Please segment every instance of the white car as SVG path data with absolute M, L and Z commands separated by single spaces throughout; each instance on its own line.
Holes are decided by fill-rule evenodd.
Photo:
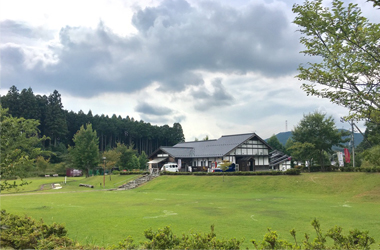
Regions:
M 177 163 L 166 163 L 161 169 L 161 171 L 175 172 L 179 172 Z

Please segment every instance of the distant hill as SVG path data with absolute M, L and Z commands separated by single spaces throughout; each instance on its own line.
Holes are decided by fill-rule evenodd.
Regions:
M 277 134 L 276 135 L 276 136 L 280 142 L 281 143 L 285 146 L 287 140 L 292 136 L 292 132 L 290 131 L 286 132 L 281 132 Z M 359 133 L 354 133 L 355 147 L 357 147 L 363 140 L 363 136 Z M 348 147 L 349 143 L 349 141 L 347 144 Z M 265 140 L 267 141 L 269 138 Z M 341 130 L 343 129 L 338 129 Z

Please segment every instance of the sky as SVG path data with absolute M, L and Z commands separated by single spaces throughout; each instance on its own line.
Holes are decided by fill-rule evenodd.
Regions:
M 298 66 L 314 59 L 299 53 L 303 48 L 299 41 L 300 35 L 293 21 L 292 5 L 304 3 L 297 0 L 253 1 L 151 0 L 133 0 L 129 1 L 115 0 L 80 1 L 68 0 L 1 0 L 0 8 L 0 94 L 4 96 L 13 84 L 20 90 L 31 87 L 35 94 L 51 94 L 56 89 L 61 95 L 64 109 L 76 112 L 81 110 L 86 113 L 90 110 L 95 114 L 128 116 L 158 126 L 179 122 L 182 126 L 186 141 L 205 138 L 216 139 L 223 135 L 254 132 L 264 139 L 278 133 L 292 130 L 306 114 L 318 111 L 333 117 L 338 128 L 349 128 L 349 124 L 340 122 L 340 117 L 348 115 L 347 109 L 330 103 L 328 100 L 309 96 L 300 88 L 302 82 L 296 78 Z M 364 15 L 372 22 L 380 22 L 379 10 L 364 0 L 350 1 L 358 4 Z M 330 2 L 325 0 L 324 5 L 329 6 Z

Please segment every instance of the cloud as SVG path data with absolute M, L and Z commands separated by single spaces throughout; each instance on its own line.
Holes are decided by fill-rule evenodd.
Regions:
M 158 116 L 165 115 L 169 115 L 173 113 L 173 110 L 169 108 L 158 106 L 160 105 L 151 105 L 145 102 L 141 102 L 136 106 L 135 111 L 143 114 L 154 115 Z
M 46 40 L 53 39 L 52 31 L 46 29 L 42 27 L 35 27 L 31 26 L 25 22 L 18 21 L 12 20 L 4 20 L 0 22 L 1 38 L 2 36 L 1 43 L 5 44 L 6 43 L 19 43 L 23 44 L 32 42 L 34 40 Z
M 276 77 L 292 74 L 300 61 L 298 39 L 296 35 L 290 35 L 294 30 L 282 9 L 263 4 L 249 5 L 243 9 L 236 8 L 214 2 L 202 2 L 198 5 L 194 6 L 183 0 L 173 1 L 167 0 L 154 7 L 147 7 L 136 11 L 132 19 L 133 24 L 137 29 L 137 33 L 126 36 L 116 34 L 102 22 L 95 28 L 65 26 L 61 29 L 59 35 L 59 43 L 48 44 L 45 48 L 50 52 L 40 54 L 37 58 L 34 53 L 10 56 L 16 50 L 11 47 L 2 47 L 2 52 L 6 54 L 1 60 L 4 88 L 14 84 L 20 87 L 31 86 L 37 91 L 56 88 L 75 96 L 91 97 L 105 93 L 132 93 L 143 89 L 154 83 L 160 84 L 156 91 L 179 92 L 195 86 L 202 86 L 205 82 L 202 75 L 196 72 L 200 70 L 217 73 L 222 72 L 226 74 L 245 74 L 253 72 L 269 77 Z M 35 33 L 38 27 L 28 27 L 8 20 L 1 25 L 6 30 L 5 39 L 16 34 L 24 36 Z M 220 84 L 211 95 L 214 99 L 219 95 L 230 100 Z M 33 64 L 19 68 L 18 61 L 29 61 L 33 59 Z M 18 74 L 3 73 L 4 68 L 11 73 L 17 70 Z M 19 48 L 26 50 L 21 43 Z M 43 56 L 49 53 L 53 56 Z
M 219 107 L 224 106 L 230 104 L 233 100 L 233 96 L 227 92 L 222 84 L 222 79 L 220 78 L 215 78 L 212 83 L 213 91 L 211 92 L 207 90 L 203 85 L 203 87 L 196 90 L 191 91 L 191 95 L 193 96 L 195 104 L 194 105 L 195 109 L 199 111 L 206 111 L 214 107 Z

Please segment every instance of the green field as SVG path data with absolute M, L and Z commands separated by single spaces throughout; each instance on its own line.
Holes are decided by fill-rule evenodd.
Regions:
M 30 192 L 48 181 L 44 178 L 34 179 L 29 191 L 25 190 L 20 193 L 2 193 L 1 198 L 1 208 L 18 215 L 27 214 L 37 219 L 42 218 L 48 223 L 56 222 L 65 224 L 70 237 L 84 244 L 90 243 L 104 246 L 115 244 L 130 235 L 137 241 L 143 240 L 143 231 L 151 227 L 155 229 L 170 225 L 175 233 L 208 232 L 211 224 L 215 224 L 215 230 L 218 238 L 245 238 L 244 246 L 251 247 L 249 241 L 252 239 L 261 240 L 269 227 L 277 231 L 281 237 L 291 240 L 289 229 L 296 228 L 300 241 L 306 231 L 314 236 L 310 221 L 315 218 L 319 220 L 324 231 L 336 225 L 342 226 L 345 234 L 351 229 L 369 230 L 371 236 L 375 238 L 377 247 L 380 242 L 380 173 L 305 173 L 298 176 L 225 176 L 223 181 L 223 176 L 161 176 L 136 189 L 125 191 L 105 191 L 99 186 L 103 177 L 79 178 L 70 178 L 61 190 L 46 190 Z M 112 182 L 107 179 L 109 188 L 114 187 L 117 183 L 137 176 L 113 176 Z M 95 190 L 77 187 L 81 183 L 97 185 Z

